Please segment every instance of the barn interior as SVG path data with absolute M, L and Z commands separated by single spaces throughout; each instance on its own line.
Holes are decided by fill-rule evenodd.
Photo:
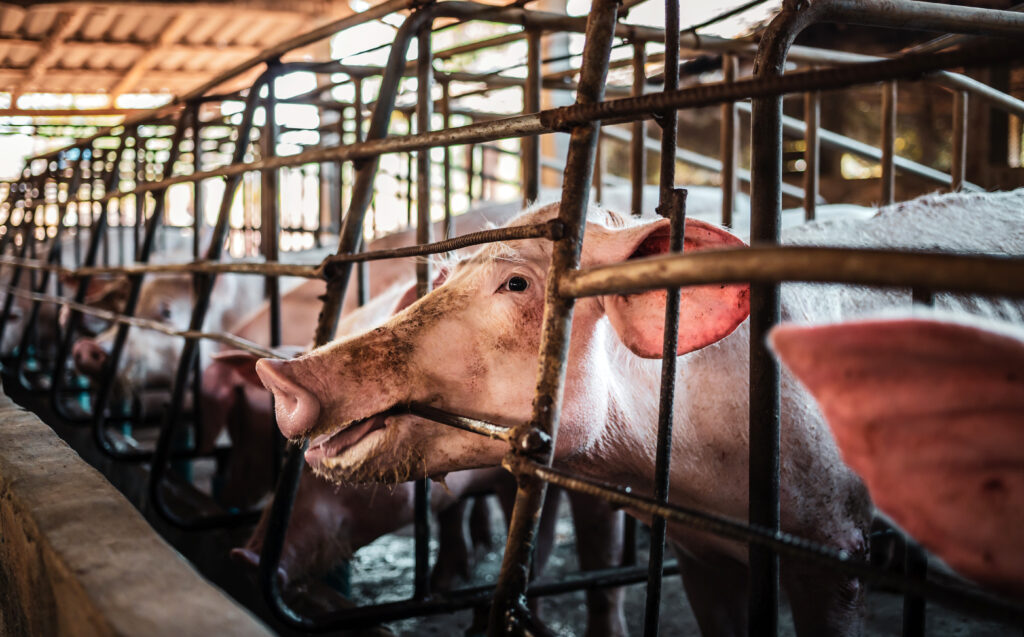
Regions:
M 918 440 L 872 438 L 867 463 L 840 431 L 827 394 L 805 408 L 831 458 L 828 476 L 856 474 L 875 504 L 856 550 L 793 520 L 804 514 L 829 529 L 834 505 L 806 499 L 794 513 L 793 465 L 829 462 L 795 459 L 788 427 L 794 373 L 772 329 L 818 315 L 793 312 L 779 291 L 797 281 L 899 293 L 902 311 L 946 310 L 954 294 L 983 300 L 955 304 L 998 333 L 1024 334 L 1024 220 L 1022 6 L 1007 0 L 928 2 L 913 0 L 320 0 L 34 1 L 0 1 L 0 441 L 0 634 L 717 635 L 1011 635 L 1024 628 L 1024 551 L 1013 533 L 1024 521 L 1024 405 L 1015 340 L 972 362 L 999 373 L 1016 398 L 955 408 L 983 411 Z M 504 341 L 494 346 L 494 371 L 521 364 L 528 388 L 514 400 L 488 389 L 465 411 L 439 372 L 396 361 L 412 345 L 355 348 L 382 330 L 400 334 L 483 255 L 528 242 L 543 244 L 545 280 L 516 275 L 499 282 L 499 291 L 536 294 L 536 336 L 524 357 Z M 489 461 L 456 458 L 435 473 L 404 459 L 363 487 L 332 483 L 319 475 L 337 464 L 315 458 L 340 434 L 317 425 L 291 435 L 296 405 L 314 392 L 318 419 L 334 386 L 350 401 L 339 374 L 295 391 L 280 375 L 329 350 L 349 354 L 351 370 L 375 361 L 385 377 L 427 388 L 354 421 L 359 437 L 346 452 L 394 422 L 424 424 L 498 449 Z M 593 299 L 630 299 L 661 293 L 647 358 L 659 365 L 650 387 L 627 375 L 629 391 L 647 392 L 651 409 L 634 419 L 652 453 L 635 486 L 602 443 L 564 452 L 576 437 L 578 378 L 621 373 L 580 363 L 575 339 Z M 732 393 L 743 406 L 741 474 L 716 474 L 706 493 L 742 493 L 736 504 L 711 510 L 678 491 L 680 470 L 704 463 L 712 448 L 678 450 L 697 427 L 680 393 L 715 386 L 691 370 L 704 353 L 682 349 L 699 315 L 687 290 L 736 289 L 743 316 L 695 351 L 750 332 Z M 601 207 L 611 229 L 664 220 L 664 232 L 610 265 L 595 257 L 587 209 Z M 831 604 L 815 584 L 835 575 L 859 582 L 848 603 L 859 619 L 816 624 L 809 606 Z M 873 240 L 858 227 L 931 206 L 957 222 Z M 740 568 L 734 613 L 703 611 L 716 586 L 704 577 Z M 475 333 L 462 329 L 433 354 L 438 369 L 449 369 Z M 990 396 L 975 372 L 933 392 Z M 732 237 L 707 252 L 689 237 L 694 223 Z M 554 216 L 509 220 L 537 204 L 558 204 Z M 502 323 L 498 313 L 474 320 L 480 334 Z M 398 391 L 360 377 L 367 396 Z M 605 317 L 594 330 L 614 340 L 616 322 Z M 832 323 L 848 315 L 811 301 Z M 728 545 L 721 565 L 700 551 Z M 836 361 L 843 353 L 822 347 L 812 358 Z M 931 353 L 922 368 L 935 369 L 947 360 Z M 1006 228 L 986 226 L 992 208 Z M 960 241 L 961 227 L 985 238 Z M 923 409 L 900 420 L 918 425 Z

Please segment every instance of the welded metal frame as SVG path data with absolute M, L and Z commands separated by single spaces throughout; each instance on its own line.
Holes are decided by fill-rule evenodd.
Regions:
M 529 623 L 518 600 L 545 587 L 526 587 L 528 557 L 546 483 L 597 493 L 617 503 L 645 510 L 657 518 L 700 524 L 751 544 L 752 567 L 760 592 L 751 610 L 752 633 L 773 634 L 777 615 L 777 552 L 814 558 L 870 579 L 890 581 L 904 590 L 988 610 L 1017 623 L 1024 621 L 1024 609 L 915 578 L 895 578 L 833 551 L 778 532 L 778 369 L 764 351 L 762 337 L 778 318 L 778 281 L 818 280 L 1024 296 L 1024 260 L 812 248 L 755 248 L 729 253 L 670 256 L 578 271 L 584 216 L 600 122 L 642 120 L 655 112 L 674 113 L 680 107 L 728 103 L 753 95 L 754 169 L 752 180 L 752 236 L 766 245 L 777 243 L 781 190 L 781 94 L 908 78 L 965 61 L 1005 60 L 1007 51 L 941 53 L 880 62 L 857 61 L 850 69 L 779 74 L 795 33 L 816 20 L 916 21 L 916 25 L 947 30 L 967 25 L 969 32 L 1019 33 L 1024 22 L 1006 12 L 954 9 L 921 10 L 923 3 L 822 0 L 806 10 L 789 1 L 762 41 L 756 78 L 678 91 L 667 80 L 664 92 L 627 100 L 600 102 L 612 39 L 619 32 L 613 0 L 598 0 L 586 23 L 587 40 L 577 105 L 430 133 L 430 23 L 440 15 L 518 19 L 533 29 L 579 27 L 579 19 L 553 19 L 519 9 L 485 10 L 469 3 L 451 2 L 419 8 L 403 25 L 383 79 L 385 84 L 401 75 L 405 48 L 417 36 L 424 63 L 417 68 L 421 86 L 417 132 L 402 138 L 386 138 L 386 125 L 394 105 L 395 87 L 382 88 L 365 142 L 279 159 L 266 152 L 259 162 L 240 162 L 259 91 L 259 81 L 250 91 L 234 162 L 219 169 L 173 178 L 173 161 L 166 163 L 165 178 L 135 189 L 136 194 L 153 191 L 160 207 L 166 186 L 223 175 L 229 178 L 225 202 L 244 172 L 318 161 L 354 161 L 359 167 L 336 256 L 299 272 L 328 279 L 328 290 L 315 342 L 324 345 L 334 330 L 353 263 L 408 254 L 427 254 L 503 238 L 542 237 L 554 242 L 541 351 L 543 358 L 532 420 L 510 430 L 421 408 L 418 415 L 510 441 L 512 452 L 505 464 L 521 482 L 501 576 L 496 590 L 489 633 L 495 636 Z M 568 476 L 551 467 L 573 303 L 580 296 L 727 281 L 752 282 L 751 351 L 751 523 L 747 526 L 668 504 L 667 486 L 648 499 Z M 420 244 L 429 243 L 429 147 L 482 142 L 506 136 L 528 136 L 555 130 L 573 131 L 559 219 L 549 224 L 489 233 L 379 254 L 359 253 L 362 225 L 380 153 L 417 151 Z M 291 447 L 286 458 L 261 563 L 261 585 L 280 617 L 295 628 L 315 630 L 465 607 L 486 601 L 486 586 L 429 601 L 420 582 L 426 570 L 417 553 L 415 600 L 334 614 L 324 622 L 298 616 L 282 603 L 274 574 L 302 459 L 300 448 Z M 284 271 L 274 265 L 216 267 L 226 223 L 224 202 L 205 261 L 177 269 L 195 272 L 201 291 L 178 369 L 172 404 L 155 453 L 150 495 L 160 507 L 160 481 L 169 458 L 188 374 L 216 272 L 237 271 L 273 275 Z M 660 211 L 673 218 L 673 239 L 682 238 L 683 197 L 672 190 L 676 135 L 664 135 Z M 90 238 L 82 280 L 104 268 L 94 268 L 109 201 L 126 195 L 109 186 L 102 197 L 89 197 L 103 206 Z M 672 302 L 668 304 L 663 386 L 674 384 L 669 338 L 678 322 L 671 319 Z M 171 515 L 171 522 L 189 529 L 219 526 L 226 520 L 185 520 Z M 661 557 L 652 556 L 649 582 L 660 581 Z M 955 139 L 960 157 L 965 156 L 966 127 L 959 127 Z M 964 183 L 962 158 L 950 179 L 954 189 Z M 426 292 L 431 278 L 425 266 L 418 274 L 420 293 Z M 670 423 L 659 423 L 659 448 L 670 438 Z M 656 473 L 667 479 L 667 456 L 661 452 Z M 883 143 L 883 164 L 891 175 L 894 161 Z M 135 269 L 133 293 L 143 274 L 161 268 Z M 140 257 L 153 242 L 149 223 Z M 966 118 L 965 99 L 956 110 L 960 123 Z M 175 138 L 183 136 L 187 121 L 180 117 Z M 116 181 L 119 160 L 104 177 Z M 670 399 L 663 394 L 662 422 Z M 755 495 L 755 479 L 767 490 Z M 815 188 L 805 188 L 813 206 Z M 6 243 L 16 230 L 7 224 Z M 390 8 L 410 5 L 392 0 Z M 268 70 L 277 56 L 267 56 Z M 1019 57 L 1019 47 L 1006 50 Z

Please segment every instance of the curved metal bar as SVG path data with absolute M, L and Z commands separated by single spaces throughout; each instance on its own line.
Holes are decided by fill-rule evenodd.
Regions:
M 186 338 L 178 364 L 173 384 L 170 404 L 166 413 L 154 453 L 148 484 L 148 490 L 152 504 L 160 516 L 175 527 L 190 530 L 201 530 L 249 523 L 258 517 L 258 512 L 254 511 L 194 518 L 186 518 L 171 510 L 164 498 L 162 483 L 176 438 L 185 394 L 187 390 L 189 376 L 198 354 L 198 339 Z M 234 151 L 233 161 L 240 161 L 248 149 L 256 107 L 262 85 L 274 79 L 276 71 L 272 63 L 253 85 L 248 96 Z M 241 180 L 241 175 L 229 179 L 226 185 L 218 216 L 206 255 L 206 260 L 214 261 L 219 259 L 222 252 L 234 193 Z M 190 322 L 189 331 L 200 332 L 210 303 L 211 292 L 216 279 L 215 274 L 196 274 L 197 297 Z

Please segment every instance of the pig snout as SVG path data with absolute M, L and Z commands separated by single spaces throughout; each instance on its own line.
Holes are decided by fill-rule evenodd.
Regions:
M 256 372 L 266 388 L 272 392 L 275 400 L 275 412 L 279 429 L 286 438 L 296 438 L 310 431 L 317 422 L 321 407 L 319 399 L 314 395 L 289 378 L 285 369 L 286 362 L 270 359 L 260 359 L 256 364 Z
M 81 372 L 89 376 L 96 376 L 101 373 L 106 363 L 108 355 L 101 345 L 92 339 L 81 339 L 73 344 L 72 353 L 75 366 Z

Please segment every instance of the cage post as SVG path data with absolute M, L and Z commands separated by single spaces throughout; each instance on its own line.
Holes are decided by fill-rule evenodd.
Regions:
M 261 227 L 260 231 L 262 251 L 266 262 L 277 262 L 279 257 L 278 241 L 279 223 L 279 170 L 273 168 L 261 171 L 260 197 L 261 209 Z M 275 82 L 272 77 L 266 84 L 267 94 L 263 101 L 265 121 L 261 137 L 261 153 L 264 158 L 276 157 L 278 130 L 276 119 L 276 103 Z M 281 306 L 279 278 L 268 274 L 265 278 L 265 294 L 270 304 L 270 331 L 269 335 L 271 348 L 275 348 L 281 345 Z
M 646 129 L 646 122 L 642 120 L 633 121 L 630 151 L 631 206 L 631 214 L 635 216 L 642 216 L 644 208 L 644 188 L 646 181 L 646 151 L 645 147 Z M 646 42 L 641 40 L 633 43 L 633 79 L 632 92 L 634 96 L 643 95 L 646 81 L 645 69 L 646 59 Z
M 722 181 L 722 204 L 721 221 L 723 226 L 731 227 L 733 223 L 733 213 L 735 209 L 735 199 L 738 188 L 738 178 L 737 173 L 739 153 L 739 112 L 734 101 L 721 104 L 720 160 L 722 167 L 721 177 Z M 722 61 L 723 81 L 728 82 L 734 82 L 738 75 L 739 60 L 737 56 L 730 54 L 723 54 Z
M 121 460 L 145 460 L 151 455 L 144 452 L 125 452 L 116 448 L 106 435 L 106 409 L 109 404 L 119 363 L 125 347 L 130 326 L 126 324 L 118 325 L 113 344 L 93 399 L 92 418 L 93 437 L 98 449 L 106 455 Z M 138 258 L 140 262 L 147 263 L 151 255 L 157 231 L 162 222 L 166 202 L 165 189 L 154 191 L 154 211 L 148 220 Z M 171 143 L 168 160 L 164 163 L 164 176 L 170 176 L 180 152 L 180 146 L 189 122 L 189 118 L 197 115 L 198 111 L 188 107 L 179 117 Z M 139 300 L 144 279 L 142 274 L 130 276 L 130 289 L 122 314 L 129 317 L 133 316 Z
M 600 128 L 600 122 L 590 122 L 572 127 L 558 218 L 564 228 L 563 237 L 554 243 L 546 287 L 546 299 L 540 349 L 540 368 L 531 421 L 518 427 L 513 434 L 513 450 L 520 458 L 532 457 L 550 465 L 558 428 L 564 385 L 574 300 L 560 296 L 558 286 L 561 274 L 578 266 L 582 246 L 591 175 Z M 518 632 L 515 620 L 528 579 L 528 567 L 547 483 L 528 473 L 517 473 L 518 488 L 500 575 L 495 591 L 488 624 L 488 636 L 495 637 Z M 586 34 L 576 104 L 592 104 L 603 99 L 618 6 L 614 0 L 599 0 L 593 4 L 587 19 Z
M 882 109 L 881 174 L 881 181 L 882 191 L 880 205 L 891 205 L 895 200 L 895 173 L 894 166 L 897 108 L 897 84 L 894 80 L 882 84 Z
M 415 586 L 414 599 L 425 599 L 429 594 L 430 488 L 429 478 L 416 479 L 414 491 L 415 551 L 414 582 Z M 418 47 L 416 125 L 417 133 L 430 132 L 433 102 L 432 92 L 434 71 L 432 61 L 431 24 L 427 23 L 417 34 Z M 432 243 L 433 225 L 431 219 L 431 176 L 430 147 L 416 152 L 417 225 L 415 238 L 418 244 Z M 430 292 L 433 279 L 430 259 L 420 259 L 416 261 L 417 293 L 420 298 Z
M 804 95 L 805 129 L 805 143 L 804 158 L 805 162 L 803 183 L 804 193 L 804 215 L 805 221 L 811 221 L 815 219 L 820 175 L 820 142 L 819 138 L 821 93 L 817 91 L 808 91 Z
M 541 110 L 542 73 L 541 62 L 542 52 L 541 31 L 537 29 L 529 29 L 527 37 L 528 50 L 527 63 L 527 77 L 524 84 L 524 113 L 535 113 Z M 524 207 L 538 200 L 540 185 L 540 139 L 538 135 L 524 136 L 521 141 L 523 181 L 523 201 Z
M 953 108 L 953 121 L 951 183 L 951 191 L 956 192 L 962 189 L 965 181 L 966 163 L 967 133 L 968 95 L 966 91 L 955 91 L 954 95 Z
M 669 288 L 666 292 L 665 324 L 663 344 L 654 486 L 654 498 L 661 504 L 667 504 L 670 484 L 671 453 L 676 375 L 676 355 L 678 340 L 680 288 Z M 685 228 L 685 190 L 675 190 L 676 156 L 678 136 L 678 114 L 676 109 L 671 108 L 661 113 L 659 121 L 662 129 L 660 160 L 659 198 L 658 213 L 671 219 L 670 252 L 679 252 L 683 250 Z M 660 606 L 667 525 L 664 517 L 654 515 L 651 522 L 651 536 L 645 609 L 644 637 L 657 637 L 659 630 Z M 679 78 L 679 2 L 665 2 L 665 39 L 664 92 L 677 91 Z
M 198 341 L 194 338 L 187 338 L 182 348 L 173 382 L 170 402 L 164 416 L 153 457 L 148 483 L 148 494 L 154 507 L 166 521 L 179 528 L 196 530 L 213 528 L 246 521 L 251 517 L 245 514 L 229 514 L 187 519 L 169 509 L 165 500 L 162 484 L 178 429 L 188 379 L 198 353 Z M 278 67 L 277 62 L 268 62 L 267 68 L 254 83 L 248 93 L 233 153 L 232 163 L 240 162 L 244 159 L 250 141 L 255 111 L 260 101 L 259 94 L 264 84 L 272 82 Z M 234 195 L 245 174 L 235 174 L 227 178 L 218 216 L 205 257 L 209 261 L 218 261 L 223 251 Z M 212 273 L 197 273 L 198 292 L 189 324 L 189 331 L 200 331 L 210 303 L 211 293 L 217 277 Z
M 444 209 L 443 230 L 443 238 L 448 239 L 453 238 L 455 227 L 452 218 L 452 212 L 451 197 L 452 193 L 451 172 L 452 168 L 451 161 L 452 160 L 450 147 L 446 144 L 443 148 L 443 205 Z M 447 129 L 451 127 L 450 110 L 450 81 L 442 81 L 440 105 L 442 120 L 442 128 Z
M 81 419 L 68 414 L 61 399 L 66 361 L 71 351 L 72 340 L 77 332 L 82 313 L 72 310 L 67 325 L 66 330 L 59 344 L 55 361 L 55 368 L 51 383 L 51 403 L 56 412 L 71 421 L 80 421 Z M 100 214 L 93 220 L 87 250 L 82 264 L 86 266 L 95 266 L 100 246 L 101 236 L 105 234 L 108 207 L 104 205 L 101 209 Z M 128 130 L 120 137 L 113 168 L 106 178 L 109 185 L 105 188 L 104 195 L 112 191 L 117 175 L 117 167 Z M 80 303 L 84 301 L 90 277 L 86 276 L 79 279 L 79 285 L 74 298 L 75 302 Z M 79 223 L 79 237 L 81 233 L 82 212 L 82 207 L 80 203 L 75 207 Z M 94 199 L 95 191 L 90 186 L 90 199 Z M 91 181 L 96 177 L 91 174 Z

